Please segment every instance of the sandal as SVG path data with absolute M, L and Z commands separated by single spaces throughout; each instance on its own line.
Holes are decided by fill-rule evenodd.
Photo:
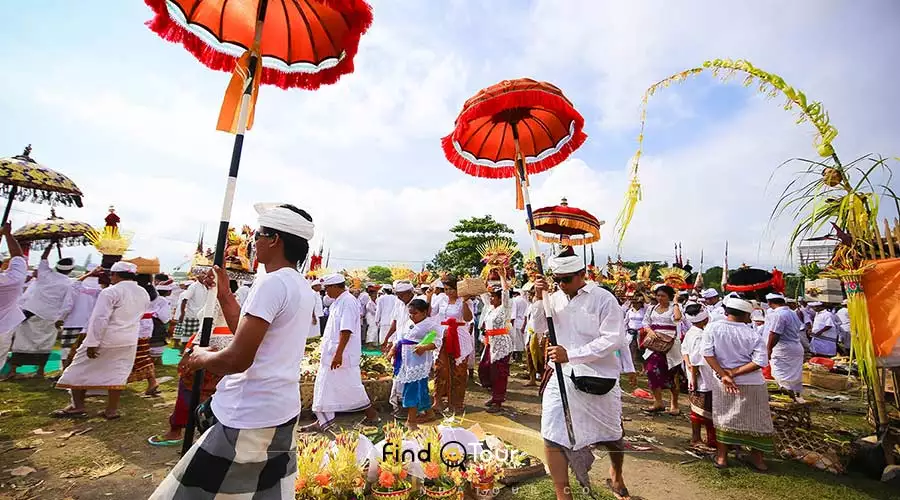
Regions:
M 613 485 L 611 480 L 607 478 L 606 483 L 607 489 L 615 496 L 617 500 L 623 500 L 630 499 L 630 495 L 626 487 L 622 487 L 621 489 L 616 489 Z
M 52 418 L 66 418 L 79 419 L 87 417 L 87 412 L 84 410 L 76 410 L 73 408 L 69 407 L 67 408 L 53 411 L 48 415 Z
M 156 396 L 160 395 L 160 386 L 159 384 L 153 388 L 146 391 L 144 393 L 145 396 Z
M 120 419 L 121 418 L 121 414 L 117 413 L 113 415 L 107 415 L 105 411 L 99 411 L 96 416 L 102 418 L 103 418 L 108 421 Z
M 148 438 L 148 442 L 151 446 L 164 447 L 170 447 L 179 446 L 183 444 L 183 439 L 171 440 L 167 440 L 163 439 L 163 435 L 155 435 Z
M 642 408 L 643 413 L 653 414 L 660 413 L 664 411 L 666 409 L 663 407 L 656 408 L 654 407 L 648 407 L 650 408 L 644 407 L 646 408 Z
M 714 458 L 713 463 L 713 464 L 716 469 L 723 470 L 727 468 L 728 468 L 727 460 L 725 464 L 721 464 L 717 461 Z

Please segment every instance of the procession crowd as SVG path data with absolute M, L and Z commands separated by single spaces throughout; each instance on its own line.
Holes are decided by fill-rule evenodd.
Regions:
M 148 439 L 153 446 L 180 446 L 188 420 L 194 372 L 205 370 L 196 422 L 203 433 L 158 487 L 152 498 L 204 498 L 215 492 L 270 494 L 272 498 L 292 498 L 296 471 L 295 432 L 324 432 L 334 425 L 337 413 L 365 411 L 365 426 L 382 422 L 362 382 L 360 367 L 364 345 L 378 346 L 393 365 L 392 414 L 412 429 L 450 411 L 462 415 L 470 377 L 491 391 L 484 410 L 491 413 L 504 412 L 511 366 L 523 366 L 542 403 L 541 428 L 547 464 L 559 498 L 570 498 L 568 468 L 586 486 L 596 447 L 608 448 L 611 466 L 607 487 L 620 498 L 629 497 L 623 474 L 624 451 L 620 376 L 645 374 L 654 401 L 644 412 L 680 414 L 679 393 L 689 391 L 693 445 L 715 449 L 717 467 L 727 467 L 729 449 L 750 448 L 748 465 L 763 472 L 767 467 L 762 454 L 772 452 L 774 434 L 764 370 L 791 396 L 800 400 L 805 353 L 833 357 L 846 341 L 848 321 L 845 308 L 835 312 L 820 303 L 806 304 L 772 293 L 761 304 L 730 293 L 723 301 L 716 289 L 679 292 L 663 283 L 618 298 L 605 287 L 587 279 L 583 260 L 567 249 L 548 260 L 553 282 L 539 276 L 517 289 L 504 278 L 488 282 L 486 294 L 459 295 L 457 276 L 419 285 L 403 280 L 351 290 L 341 273 L 309 281 L 297 269 L 306 259 L 314 229 L 311 216 L 292 205 L 260 205 L 258 227 L 254 237 L 257 260 L 266 270 L 252 282 L 237 283 L 218 267 L 186 283 L 176 283 L 166 275 L 140 274 L 136 264 L 124 260 L 73 278 L 73 259 L 61 258 L 51 267 L 47 248 L 33 274 L 7 224 L 1 232 L 11 254 L 0 277 L 0 355 L 14 380 L 18 366 L 36 366 L 39 377 L 57 341 L 63 349 L 63 369 L 55 387 L 70 390 L 71 404 L 52 413 L 57 418 L 87 418 L 86 397 L 98 391 L 109 395 L 101 418 L 119 419 L 119 394 L 129 383 L 147 381 L 146 395 L 159 393 L 155 370 L 169 341 L 182 350 L 178 395 L 167 430 Z M 320 336 L 321 351 L 312 404 L 315 421 L 300 427 L 299 374 L 307 339 Z M 208 305 L 215 304 L 210 347 L 199 347 L 198 337 Z M 551 326 L 556 345 L 549 342 Z

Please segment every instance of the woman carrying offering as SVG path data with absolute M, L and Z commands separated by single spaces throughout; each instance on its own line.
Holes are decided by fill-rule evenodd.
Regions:
M 509 298 L 509 289 L 504 273 L 500 273 L 501 286 L 491 288 L 489 303 L 483 314 L 484 331 L 483 336 L 484 348 L 479 366 L 479 378 L 483 387 L 491 389 L 492 396 L 486 403 L 488 413 L 496 413 L 501 411 L 501 405 L 505 401 L 509 374 L 509 356 L 513 349 L 512 340 L 510 336 L 510 322 L 512 310 Z
M 455 413 L 460 414 L 464 411 L 464 400 L 468 377 L 468 357 L 474 350 L 474 340 L 468 330 L 467 324 L 473 320 L 473 314 L 465 297 L 460 297 L 457 292 L 458 278 L 450 276 L 443 282 L 447 299 L 440 303 L 437 318 L 443 330 L 443 341 L 435 363 L 435 407 L 437 411 L 442 411 L 445 405 L 445 398 Z
M 682 362 L 681 344 L 677 334 L 677 326 L 682 320 L 682 313 L 680 307 L 674 303 L 675 292 L 673 288 L 667 285 L 660 285 L 654 290 L 658 305 L 649 309 L 644 319 L 641 345 L 647 349 L 645 367 L 648 379 L 648 383 L 654 398 L 654 404 L 644 411 L 651 413 L 657 413 L 666 410 L 662 395 L 663 389 L 669 389 L 671 396 L 668 413 L 674 416 L 680 413 L 678 397 L 679 392 L 676 380 L 676 374 Z

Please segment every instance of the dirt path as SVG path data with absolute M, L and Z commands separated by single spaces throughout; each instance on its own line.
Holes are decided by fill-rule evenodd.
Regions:
M 148 436 L 166 431 L 168 415 L 174 405 L 176 381 L 163 384 L 161 397 L 141 398 L 142 384 L 132 384 L 122 397 L 123 418 L 111 422 L 96 417 L 78 421 L 50 419 L 47 413 L 68 403 L 68 396 L 45 381 L 27 380 L 0 384 L 0 500 L 47 499 L 94 500 L 147 498 L 179 458 L 179 448 L 157 448 L 147 445 Z M 633 447 L 649 447 L 646 451 L 631 450 L 625 461 L 625 480 L 633 497 L 653 500 L 669 498 L 737 500 L 783 498 L 788 495 L 797 500 L 894 498 L 874 482 L 843 476 L 829 476 L 798 464 L 778 463 L 776 473 L 759 476 L 739 467 L 718 475 L 709 462 L 699 461 L 684 453 L 691 433 L 686 398 L 682 398 L 684 416 L 672 417 L 667 415 L 649 416 L 639 410 L 647 403 L 626 393 L 623 397 L 626 435 Z M 540 404 L 535 387 L 527 387 L 514 374 L 509 383 L 509 411 L 496 415 L 485 413 L 483 403 L 489 395 L 470 380 L 464 425 L 480 424 L 487 432 L 493 433 L 531 454 L 543 458 L 543 446 L 540 434 Z M 520 485 L 519 494 L 504 493 L 501 498 L 547 498 L 547 480 Z M 609 463 L 605 452 L 599 451 L 590 476 L 595 487 L 605 484 Z M 340 415 L 338 426 L 354 427 L 362 415 Z M 94 412 L 103 407 L 103 398 L 91 398 L 87 407 Z M 25 476 L 13 476 L 14 469 L 21 467 L 35 469 Z M 165 367 L 160 375 L 174 375 L 174 369 Z M 301 423 L 312 422 L 312 415 L 303 415 Z M 386 417 L 388 408 L 382 408 L 382 415 Z

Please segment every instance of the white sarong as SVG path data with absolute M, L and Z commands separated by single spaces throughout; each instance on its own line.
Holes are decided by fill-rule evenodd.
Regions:
M 361 379 L 360 367 L 347 362 L 347 355 L 344 356 L 344 362 L 340 368 L 331 369 L 331 361 L 335 353 L 323 353 L 315 381 L 313 398 L 312 411 L 317 412 L 340 412 L 361 410 L 369 407 L 371 403 Z
M 35 315 L 21 323 L 15 330 L 15 336 L 11 347 L 12 352 L 43 354 L 49 353 L 52 351 L 57 339 L 59 331 L 56 326 L 55 321 L 45 320 Z
M 127 381 L 132 369 L 137 348 L 137 342 L 134 346 L 114 347 L 98 347 L 97 352 L 97 357 L 93 359 L 87 358 L 87 346 L 81 345 L 77 350 L 72 362 L 65 370 L 57 383 L 57 388 L 66 389 L 97 389 L 120 390 L 127 388 Z
M 796 392 L 802 392 L 802 377 L 804 358 L 804 349 L 801 343 L 797 342 L 783 342 L 779 341 L 774 347 L 770 361 L 772 377 L 776 380 L 781 387 Z
M 378 328 L 378 343 L 382 345 L 385 341 L 390 329 L 391 325 L 390 323 L 385 325 L 380 325 Z
M 576 390 L 570 377 L 564 377 L 576 442 L 570 449 L 576 451 L 588 446 L 598 443 L 618 441 L 623 438 L 621 392 L 618 382 L 606 395 L 595 395 Z M 541 434 L 544 439 L 565 447 L 570 447 L 556 375 L 551 374 L 542 398 Z

